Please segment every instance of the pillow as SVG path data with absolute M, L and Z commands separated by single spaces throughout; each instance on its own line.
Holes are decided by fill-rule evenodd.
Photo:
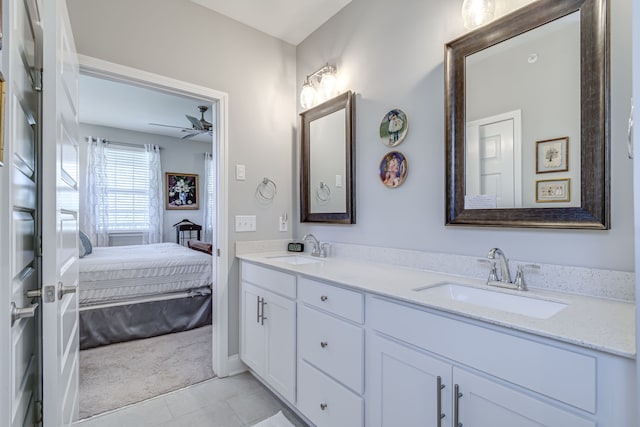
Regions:
M 89 238 L 84 232 L 80 231 L 79 230 L 80 248 L 80 258 L 81 258 L 92 253 L 92 246 L 91 242 Z
M 79 258 L 84 258 L 86 255 L 86 250 L 82 241 L 80 237 L 80 235 L 78 235 L 78 252 Z

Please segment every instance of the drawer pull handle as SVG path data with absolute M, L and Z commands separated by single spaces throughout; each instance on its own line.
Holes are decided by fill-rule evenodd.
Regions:
M 324 295 L 323 294 L 320 298 L 322 302 L 323 300 L 323 302 L 327 301 L 328 297 Z
M 321 402 L 320 407 L 322 411 L 327 410 L 325 409 L 329 406 L 325 403 L 322 403 Z
M 326 348 L 328 345 L 328 343 L 324 341 L 319 343 L 322 348 Z

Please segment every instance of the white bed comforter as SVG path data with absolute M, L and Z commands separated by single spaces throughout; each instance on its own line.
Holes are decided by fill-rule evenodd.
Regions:
M 79 260 L 79 303 L 84 305 L 118 301 L 167 293 L 183 291 L 212 285 L 213 269 L 213 261 L 210 255 L 187 248 L 174 243 L 161 243 L 157 244 L 123 246 L 115 247 L 94 247 L 92 253 Z

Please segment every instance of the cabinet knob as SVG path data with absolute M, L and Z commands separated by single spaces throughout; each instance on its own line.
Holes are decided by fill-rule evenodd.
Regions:
M 321 410 L 323 410 L 323 411 L 329 406 L 325 403 L 321 403 L 320 406 Z
M 328 297 L 324 295 L 323 294 L 320 298 L 322 302 L 323 300 L 323 302 L 327 301 Z
M 323 341 L 324 342 L 320 342 L 321 347 L 324 348 L 328 346 L 328 343 Z

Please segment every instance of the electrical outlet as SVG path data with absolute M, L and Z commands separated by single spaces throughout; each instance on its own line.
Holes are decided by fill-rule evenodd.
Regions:
M 279 219 L 279 230 L 280 232 L 284 232 L 288 231 L 288 221 L 286 216 L 280 216 Z
M 256 215 L 237 215 L 235 218 L 235 232 L 249 232 L 256 231 Z

